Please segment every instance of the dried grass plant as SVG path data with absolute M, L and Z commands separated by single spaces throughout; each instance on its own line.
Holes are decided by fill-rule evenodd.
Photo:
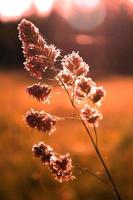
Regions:
M 39 80 L 42 79 L 43 73 L 47 70 L 52 70 L 55 75 L 55 79 L 58 83 L 65 91 L 67 94 L 72 106 L 73 107 L 85 130 L 88 135 L 96 153 L 103 167 L 108 178 L 109 183 L 116 195 L 117 199 L 121 200 L 120 194 L 106 164 L 99 148 L 98 142 L 98 138 L 97 127 L 99 123 L 102 118 L 102 115 L 99 109 L 101 105 L 102 101 L 105 96 L 105 91 L 102 86 L 97 86 L 95 82 L 90 78 L 89 70 L 89 66 L 83 60 L 80 56 L 78 52 L 74 52 L 74 51 L 70 54 L 66 55 L 62 58 L 60 50 L 53 45 L 49 45 L 39 32 L 39 29 L 31 22 L 23 18 L 18 26 L 19 38 L 22 43 L 23 53 L 25 57 L 25 69 L 29 72 L 31 76 Z M 51 171 L 55 179 L 60 182 L 69 181 L 75 179 L 73 172 L 72 159 L 70 158 L 70 154 L 62 155 L 54 152 L 53 148 L 43 142 L 39 142 L 38 144 L 33 145 L 32 150 L 35 157 L 40 159 L 43 164 Z M 56 129 L 56 124 L 57 120 L 56 117 L 50 114 L 43 111 L 39 112 L 32 109 L 27 111 L 24 118 L 29 127 L 37 129 L 42 132 L 51 135 Z M 28 86 L 26 90 L 29 95 L 34 97 L 36 101 L 43 102 L 49 102 L 51 97 L 51 87 L 45 84 L 35 83 L 34 85 Z M 92 134 L 92 129 L 94 129 L 95 137 Z M 57 66 L 61 65 L 61 69 Z M 79 109 L 79 103 L 81 108 L 83 109 Z M 101 180 L 96 174 L 95 176 Z

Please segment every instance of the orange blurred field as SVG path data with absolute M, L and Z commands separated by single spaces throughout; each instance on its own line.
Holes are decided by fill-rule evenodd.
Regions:
M 1 171 L 0 186 L 0 199 L 3 200 L 57 200 L 77 200 L 81 199 L 86 200 L 110 200 L 114 199 L 113 193 L 109 187 L 105 185 L 85 171 L 77 168 L 87 167 L 91 171 L 98 174 L 104 179 L 107 180 L 102 167 L 95 155 L 94 150 L 84 129 L 81 125 L 79 120 L 73 119 L 60 119 L 57 124 L 57 131 L 50 136 L 39 133 L 35 130 L 26 127 L 22 117 L 27 110 L 31 108 L 42 110 L 42 109 L 55 115 L 62 117 L 76 116 L 64 91 L 58 87 L 53 88 L 51 103 L 49 104 L 42 104 L 37 102 L 25 93 L 24 94 L 25 87 L 36 81 L 21 72 L 0 72 L 0 79 L 0 149 L 1 153 L 0 166 Z M 98 129 L 99 135 L 99 146 L 118 186 L 124 199 L 133 200 L 133 194 L 132 188 L 133 180 L 133 163 L 132 159 L 133 151 L 133 105 L 133 77 L 114 77 L 100 81 L 97 83 L 103 86 L 107 92 L 107 96 L 101 109 L 104 118 Z M 31 150 L 32 145 L 42 140 L 52 146 L 56 152 L 64 154 L 69 151 L 73 158 L 74 172 L 77 178 L 75 181 L 69 183 L 61 184 L 56 182 L 46 168 L 41 165 L 40 161 L 33 158 Z

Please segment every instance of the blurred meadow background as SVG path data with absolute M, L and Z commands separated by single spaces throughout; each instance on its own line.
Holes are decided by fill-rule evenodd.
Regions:
M 90 65 L 90 75 L 98 85 L 102 85 L 108 93 L 101 108 L 104 117 L 98 129 L 98 138 L 99 146 L 124 200 L 133 200 L 133 0 L 22 0 L 0 0 L 0 153 L 0 169 L 1 173 L 0 182 L 0 200 L 107 200 L 116 199 L 110 188 L 106 184 L 102 183 L 88 172 L 85 168 L 98 175 L 106 181 L 107 178 L 90 142 L 89 138 L 78 120 L 74 119 L 69 120 L 69 117 L 77 117 L 64 91 L 59 87 L 53 87 L 52 96 L 50 104 L 43 104 L 37 102 L 25 93 L 25 87 L 37 82 L 35 79 L 30 77 L 28 73 L 23 68 L 24 59 L 22 53 L 21 44 L 18 38 L 17 25 L 23 17 L 32 21 L 39 29 L 49 43 L 53 43 L 62 50 L 63 55 L 71 52 L 72 50 L 79 51 L 84 60 Z M 77 179 L 71 182 L 61 184 L 54 180 L 49 171 L 42 165 L 40 161 L 34 158 L 31 151 L 32 145 L 40 141 L 44 141 L 53 147 L 55 151 L 64 154 L 69 151 L 73 159 L 74 173 Z M 57 122 L 57 130 L 50 136 L 42 134 L 35 130 L 28 128 L 23 120 L 23 115 L 31 108 L 46 111 L 63 118 Z M 49 72 L 44 74 L 44 82 L 53 86 L 57 83 L 49 80 L 53 75 Z

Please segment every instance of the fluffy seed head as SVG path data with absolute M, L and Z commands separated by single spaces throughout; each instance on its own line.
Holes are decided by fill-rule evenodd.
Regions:
M 96 84 L 90 79 L 92 78 L 89 78 L 82 76 L 78 78 L 75 82 L 75 95 L 78 100 L 82 100 L 86 98 L 90 95 L 92 87 Z
M 78 51 L 77 53 L 73 51 L 72 53 L 65 56 L 64 57 L 62 60 L 62 64 L 63 68 L 67 69 L 69 71 L 74 74 L 74 75 L 78 77 L 78 76 L 82 75 L 86 75 L 87 74 L 89 70 L 89 66 L 84 62 L 83 63 L 83 59 L 79 56 Z
M 22 48 L 24 48 L 23 52 L 25 57 L 29 58 L 37 55 L 43 55 L 43 48 L 40 47 L 40 46 L 33 44 L 29 44 L 31 43 L 27 44 L 27 45 Z
M 52 68 L 53 67 L 55 62 L 56 62 L 58 57 L 59 57 L 60 53 L 60 50 L 58 49 L 53 45 L 45 45 L 43 52 L 44 58 L 45 56 L 46 63 L 48 68 Z
M 38 79 L 42 79 L 42 75 L 44 71 L 45 71 L 47 67 L 45 61 L 45 57 L 41 55 L 37 55 L 33 57 L 30 57 L 28 60 L 27 58 L 25 64 L 24 62 L 25 68 L 28 72 L 29 70 L 30 75 Z
M 58 77 L 57 75 L 56 78 L 60 83 L 60 79 L 61 79 L 63 83 L 64 83 L 66 87 L 71 87 L 72 86 L 74 81 L 74 77 L 73 74 L 68 71 L 64 70 L 62 70 L 58 73 Z
M 60 55 L 60 50 L 58 49 L 53 45 L 48 45 L 39 32 L 39 29 L 31 22 L 27 20 L 23 19 L 18 26 L 19 34 L 19 38 L 22 42 L 23 51 L 25 58 L 26 56 L 25 69 L 30 72 L 30 75 L 38 79 L 41 79 L 42 77 L 43 71 L 44 73 L 47 68 L 53 68 L 58 56 Z
M 39 131 L 43 131 L 42 132 L 51 134 L 52 133 L 55 131 L 55 127 L 56 121 L 51 115 L 43 111 L 40 112 L 36 111 L 35 111 L 32 109 L 25 114 L 25 119 L 29 127 L 38 129 Z
M 62 182 L 72 180 L 75 178 L 72 174 L 72 161 L 69 154 L 64 155 L 60 155 L 54 152 L 52 148 L 48 145 L 43 143 L 44 142 L 39 142 L 39 143 L 34 145 L 32 149 L 33 154 L 35 157 L 40 159 L 42 163 L 48 167 L 52 173 L 54 177 L 57 181 Z
M 45 42 L 45 41 L 42 37 L 39 32 L 39 29 L 31 22 L 25 19 L 22 19 L 19 25 L 18 24 L 19 38 L 22 42 L 24 46 L 28 45 L 29 44 L 33 44 L 38 45 L 42 47 L 44 46 Z
M 43 164 L 48 165 L 50 164 L 50 160 L 53 155 L 53 150 L 49 145 L 42 143 L 44 142 L 40 142 L 37 144 L 33 145 L 32 150 L 33 154 L 35 157 L 36 158 L 40 158 L 40 160 L 41 160 Z
M 62 182 L 72 180 L 75 178 L 72 174 L 72 161 L 69 156 L 69 154 L 65 154 L 67 155 L 60 155 L 58 158 L 51 160 L 50 166 L 49 167 L 54 177 L 57 181 Z
M 27 91 L 29 95 L 31 95 L 38 101 L 46 101 L 44 102 L 48 101 L 49 96 L 51 91 L 51 89 L 48 85 L 44 84 L 43 84 L 37 83 L 39 84 L 35 84 L 31 86 L 27 87 L 26 91 Z
M 99 120 L 103 119 L 102 118 L 102 114 L 95 109 L 90 107 L 87 103 L 85 106 L 81 111 L 81 115 L 82 119 L 86 121 L 87 123 L 94 124 L 98 125 Z
M 104 91 L 103 87 L 95 87 L 95 88 L 91 96 L 91 101 L 92 99 L 93 103 L 96 103 L 102 100 L 103 96 L 104 98 L 106 93 L 105 90 Z

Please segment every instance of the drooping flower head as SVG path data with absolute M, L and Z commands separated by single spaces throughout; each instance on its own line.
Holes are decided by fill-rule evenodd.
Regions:
M 51 134 L 52 133 L 55 131 L 55 126 L 56 122 L 55 118 L 51 117 L 53 116 L 43 111 L 39 112 L 38 111 L 34 111 L 32 108 L 31 110 L 26 112 L 25 116 L 25 120 L 27 123 L 29 127 L 38 129 L 39 131 L 43 131 L 42 132 Z

